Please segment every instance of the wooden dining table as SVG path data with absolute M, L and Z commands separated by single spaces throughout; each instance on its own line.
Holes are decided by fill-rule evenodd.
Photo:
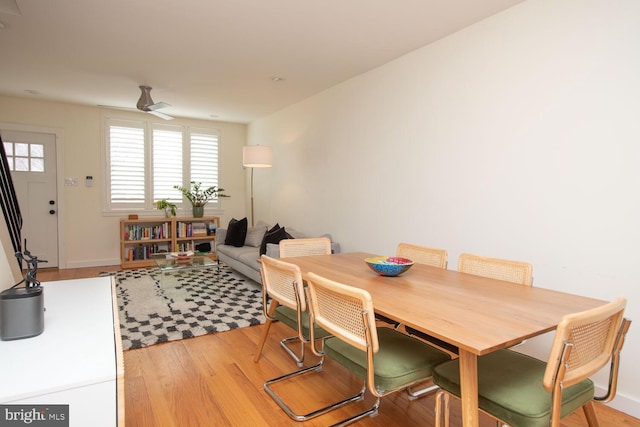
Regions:
M 289 257 L 283 260 L 300 266 L 304 280 L 312 272 L 335 281 L 366 290 L 370 293 L 377 313 L 459 347 L 461 386 L 462 418 L 464 427 L 479 427 L 477 357 L 501 349 L 507 348 L 529 338 L 554 330 L 564 315 L 589 309 L 605 304 L 605 301 L 543 288 L 518 285 L 512 283 L 419 264 L 415 264 L 401 276 L 387 277 L 378 275 L 367 266 L 364 259 L 378 254 L 359 252 L 328 255 Z

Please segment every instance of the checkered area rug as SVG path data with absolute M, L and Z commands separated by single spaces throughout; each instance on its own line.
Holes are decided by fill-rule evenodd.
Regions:
M 144 269 L 121 271 L 114 274 L 116 285 L 123 350 L 135 349 L 165 342 L 189 338 L 264 323 L 260 285 L 221 264 L 219 272 L 217 267 L 178 272 L 162 276 L 158 269 Z

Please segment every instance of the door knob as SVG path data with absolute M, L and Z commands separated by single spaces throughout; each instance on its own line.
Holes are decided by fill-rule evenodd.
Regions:
M 54 200 L 50 200 L 49 203 L 50 205 L 54 205 L 55 203 L 55 201 Z
M 53 210 L 51 210 L 48 212 L 52 215 L 56 213 L 56 211 L 52 209 Z

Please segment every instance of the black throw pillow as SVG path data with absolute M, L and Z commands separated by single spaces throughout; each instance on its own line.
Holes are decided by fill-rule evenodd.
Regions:
M 279 225 L 279 223 L 276 223 L 271 229 L 267 230 L 267 233 L 272 233 L 281 228 Z
M 282 240 L 292 238 L 286 231 L 284 227 L 282 227 L 274 231 L 265 233 L 265 236 L 261 245 L 260 250 L 260 255 L 266 254 L 266 247 L 268 243 L 273 243 L 277 244 Z
M 229 245 L 237 247 L 243 247 L 245 239 L 247 234 L 248 224 L 247 218 L 246 217 L 240 220 L 236 220 L 234 217 L 229 223 L 225 240 L 225 245 Z
M 259 254 L 261 255 L 266 253 L 266 243 L 267 245 L 266 239 L 268 235 L 272 234 L 279 229 L 281 228 L 277 222 L 271 229 L 267 230 L 264 236 L 260 245 L 260 250 Z

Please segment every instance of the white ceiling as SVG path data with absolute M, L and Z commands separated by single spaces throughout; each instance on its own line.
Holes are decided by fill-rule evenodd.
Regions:
M 272 113 L 450 34 L 524 0 L 0 0 L 0 94 L 89 105 L 104 105 L 134 108 L 140 93 L 138 85 L 151 85 L 154 102 L 164 101 L 172 105 L 161 111 L 173 116 L 247 123 Z M 273 82 L 271 76 L 281 76 L 283 81 Z

